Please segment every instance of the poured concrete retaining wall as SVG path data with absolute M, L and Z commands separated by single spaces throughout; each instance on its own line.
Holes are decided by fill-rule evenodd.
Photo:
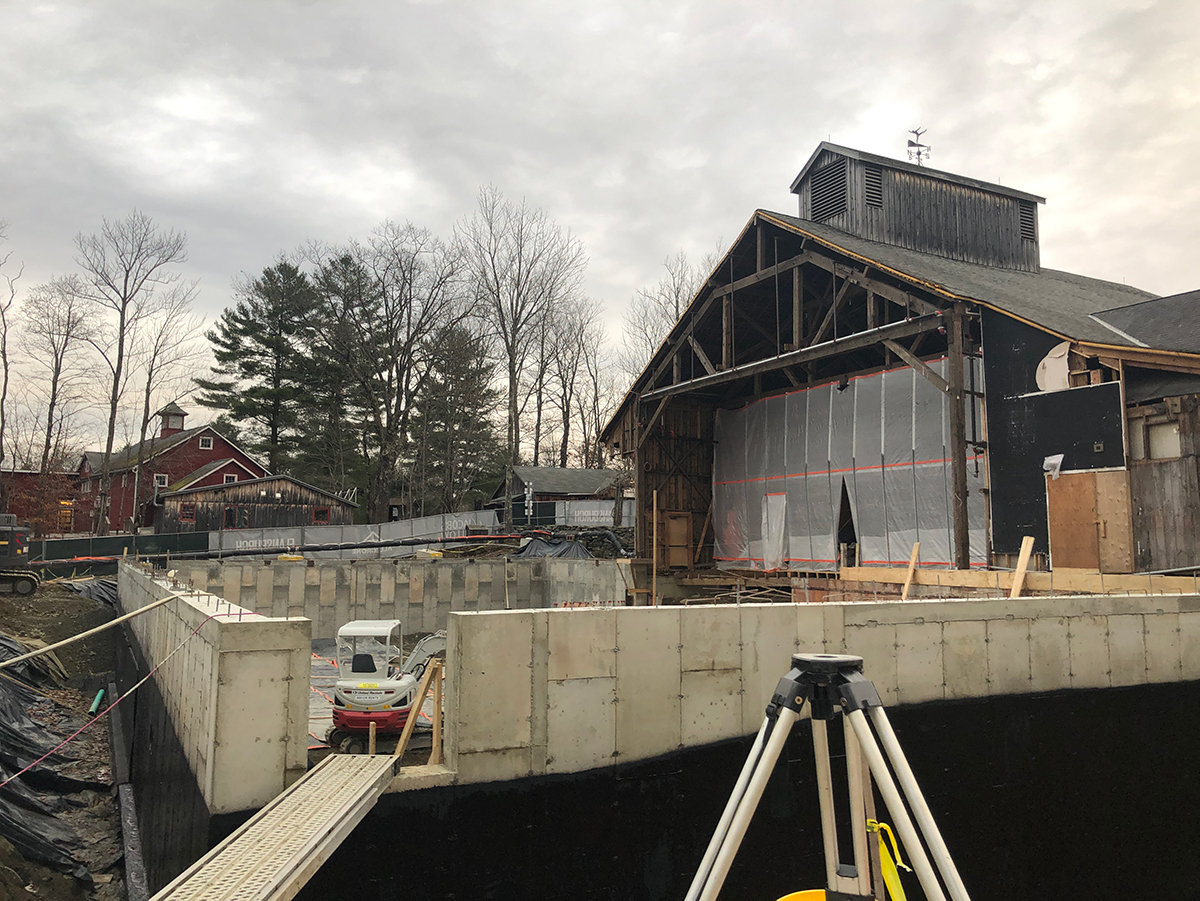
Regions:
M 866 671 L 888 705 L 958 698 L 1200 679 L 1200 597 L 1133 596 L 1026 599 L 639 608 L 495 613 L 451 616 L 448 660 L 447 763 L 458 782 L 481 782 L 577 771 L 656 756 L 681 748 L 750 734 L 758 729 L 768 698 L 796 652 L 851 653 L 864 657 Z
M 539 560 L 462 560 L 446 559 L 391 561 L 322 560 L 289 562 L 276 560 L 182 561 L 172 563 L 177 578 L 268 617 L 306 617 L 313 622 L 313 638 L 333 638 L 341 625 L 356 619 L 401 619 L 407 632 L 429 632 L 446 628 L 450 612 L 540 608 L 571 605 L 624 603 L 628 589 L 634 587 L 628 560 L 577 560 L 548 558 Z
M 129 625 L 149 666 L 159 668 L 154 677 L 199 788 L 212 815 L 260 808 L 306 771 L 311 643 L 311 623 L 305 619 L 271 619 L 242 609 L 210 594 L 197 594 L 175 600 L 130 620 Z M 128 614 L 174 591 L 131 562 L 120 564 L 118 578 L 120 603 Z

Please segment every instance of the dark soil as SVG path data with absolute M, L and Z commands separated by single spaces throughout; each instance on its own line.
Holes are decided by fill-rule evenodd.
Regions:
M 125 897 L 121 833 L 112 777 L 107 718 L 101 717 L 70 742 L 69 748 L 74 759 L 57 768 L 57 774 L 75 780 L 76 791 L 41 795 L 56 811 L 56 817 L 76 832 L 80 840 L 74 853 L 81 866 L 76 875 L 61 873 L 38 862 L 26 860 L 0 836 L 0 899 L 93 899 L 97 901 L 117 901 Z M 62 687 L 43 687 L 27 708 L 33 719 L 64 739 L 91 720 L 88 711 L 97 690 L 112 679 L 119 629 L 115 628 L 55 651 L 69 678 Z M 111 608 L 81 596 L 58 584 L 46 583 L 30 596 L 0 595 L 0 629 L 14 637 L 39 639 L 50 644 L 101 625 L 117 615 Z M 112 701 L 106 696 L 101 710 Z

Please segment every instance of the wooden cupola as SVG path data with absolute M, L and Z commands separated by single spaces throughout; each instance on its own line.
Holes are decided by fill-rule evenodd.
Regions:
M 188 414 L 176 403 L 170 402 L 155 414 L 160 417 L 160 438 L 165 438 L 183 431 L 185 418 Z
M 1035 272 L 1040 270 L 1037 205 L 1045 202 L 1045 198 L 1002 186 L 827 143 L 821 143 L 792 183 L 791 191 L 799 196 L 799 218 L 827 225 L 860 238 L 975 264 Z

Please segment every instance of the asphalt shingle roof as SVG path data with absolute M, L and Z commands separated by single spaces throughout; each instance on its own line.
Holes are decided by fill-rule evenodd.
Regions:
M 1108 315 L 1115 309 L 1155 299 L 1157 295 L 1129 286 L 1046 268 L 1033 272 L 993 267 L 959 261 L 860 238 L 823 224 L 765 210 L 760 212 L 789 228 L 920 281 L 931 283 L 956 296 L 979 301 L 1073 339 L 1113 345 L 1136 346 L 1129 339 L 1093 316 L 1103 311 Z M 1150 346 L 1163 347 L 1147 341 Z
M 512 468 L 515 476 L 525 485 L 531 485 L 537 494 L 584 496 L 596 494 L 610 487 L 619 475 L 618 471 L 599 469 L 580 469 L 549 467 L 517 466 Z M 504 488 L 503 483 L 497 490 L 497 496 L 503 496 Z
M 1097 313 L 1098 317 L 1152 348 L 1200 354 L 1200 290 L 1157 298 Z

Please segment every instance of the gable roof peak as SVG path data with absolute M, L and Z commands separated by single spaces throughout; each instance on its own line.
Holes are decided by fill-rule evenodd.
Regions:
M 790 193 L 799 193 L 801 184 L 824 152 L 896 170 L 917 174 L 936 180 L 946 181 L 961 185 L 1036 203 L 1045 204 L 1046 198 L 1002 185 L 923 166 L 869 152 L 843 146 L 826 141 L 821 141 L 790 185 Z

